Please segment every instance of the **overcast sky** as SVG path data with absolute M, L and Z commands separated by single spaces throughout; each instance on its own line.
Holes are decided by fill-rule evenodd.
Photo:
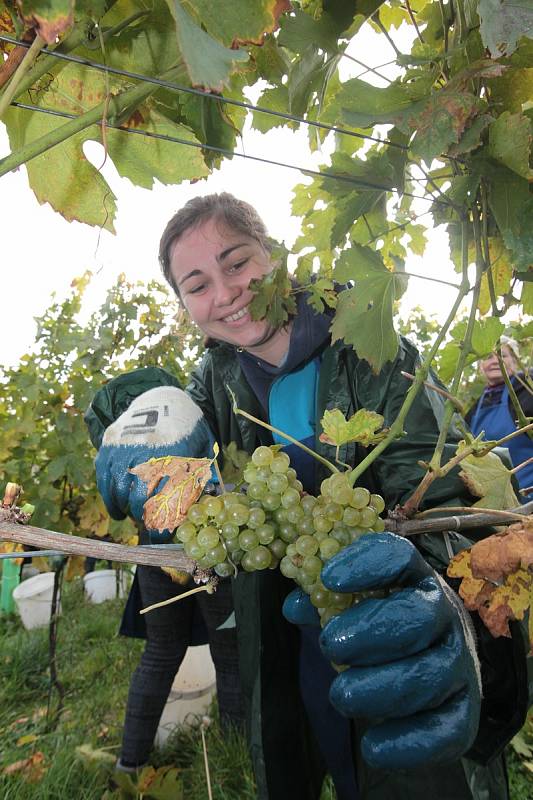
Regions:
M 263 218 L 271 235 L 290 246 L 299 232 L 299 220 L 290 215 L 292 187 L 303 180 L 298 172 L 235 157 L 206 180 L 193 185 L 165 186 L 158 183 L 152 191 L 133 186 L 129 180 L 120 178 L 109 158 L 102 171 L 117 198 L 116 236 L 76 222 L 68 223 L 47 204 L 40 206 L 28 185 L 25 167 L 1 177 L 2 206 L 0 219 L 3 299 L 0 317 L 0 362 L 12 365 L 31 347 L 35 333 L 34 316 L 44 312 L 53 291 L 62 299 L 73 279 L 89 268 L 95 275 L 86 297 L 87 309 L 95 308 L 120 272 L 125 272 L 129 280 L 160 278 L 157 256 L 159 239 L 166 222 L 181 205 L 194 195 L 226 190 L 253 204 Z M 316 169 L 324 159 L 323 155 L 309 153 L 305 131 L 273 130 L 264 135 L 247 129 L 240 147 L 243 152 Z M 428 313 L 437 313 L 442 319 L 453 302 L 455 290 L 419 279 L 411 279 L 403 306 L 422 305 Z M 413 257 L 406 266 L 407 270 L 457 280 L 447 257 L 447 239 L 442 233 L 433 231 L 424 259 Z M 367 31 L 354 46 L 359 59 L 375 67 L 391 58 L 391 52 L 382 45 L 378 37 Z M 87 152 L 95 165 L 103 163 L 102 148 L 94 143 Z M 0 125 L 0 158 L 10 153 L 4 126 Z M 430 224 L 429 214 L 420 221 Z M 346 59 L 347 69 L 355 67 Z

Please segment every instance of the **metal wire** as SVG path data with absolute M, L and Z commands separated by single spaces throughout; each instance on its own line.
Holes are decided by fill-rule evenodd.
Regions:
M 266 114 L 331 132 L 380 143 L 403 150 L 409 150 L 407 146 L 377 137 L 343 129 L 336 126 L 307 119 L 285 112 L 277 111 L 208 92 L 178 84 L 162 79 L 123 70 L 77 56 L 43 48 L 41 54 L 49 55 L 59 59 L 89 67 L 110 74 L 160 86 L 166 88 L 214 100 L 230 105 Z M 12 37 L 0 35 L 0 40 L 18 46 L 29 48 L 31 43 L 22 42 Z
M 323 171 L 313 170 L 297 165 L 248 154 L 241 153 L 220 147 L 161 134 L 114 124 L 104 120 L 105 127 L 115 129 L 130 134 L 138 135 L 161 140 L 210 151 L 233 157 L 233 156 L 294 170 L 306 175 L 337 180 L 363 189 L 397 193 L 396 189 L 349 176 Z M 69 119 L 77 119 L 80 115 L 72 114 L 54 109 L 49 109 L 30 104 L 13 101 L 10 105 L 19 108 Z M 401 194 L 412 198 L 445 205 L 451 205 L 450 203 L 436 199 L 431 196 L 427 197 L 407 192 Z

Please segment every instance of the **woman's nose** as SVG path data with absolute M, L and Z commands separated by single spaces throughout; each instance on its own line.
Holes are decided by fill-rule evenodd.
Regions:
M 215 286 L 215 298 L 214 302 L 216 306 L 230 306 L 238 296 L 241 290 L 237 284 L 229 283 L 222 281 Z

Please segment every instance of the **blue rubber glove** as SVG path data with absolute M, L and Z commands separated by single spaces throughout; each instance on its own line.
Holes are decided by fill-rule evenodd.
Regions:
M 129 469 L 150 459 L 163 456 L 200 457 L 212 458 L 214 439 L 201 410 L 183 390 L 170 386 L 152 388 L 136 398 L 122 415 L 106 429 L 95 463 L 98 489 L 109 513 L 115 519 L 123 519 L 129 515 L 138 521 L 142 520 L 144 504 L 148 498 L 146 483 L 137 476 L 130 473 Z M 149 531 L 151 543 L 168 542 L 172 532 Z M 167 483 L 165 477 L 151 494 L 155 494 Z
M 330 699 L 335 708 L 345 716 L 365 719 L 369 723 L 361 743 L 364 760 L 373 768 L 398 769 L 456 760 L 472 746 L 478 729 L 481 697 L 481 682 L 473 631 L 467 613 L 453 591 L 439 578 L 409 541 L 392 534 L 368 534 L 330 559 L 322 571 L 321 578 L 326 587 L 335 592 L 355 592 L 393 587 L 400 589 L 382 599 L 366 599 L 330 620 L 323 629 L 320 642 L 323 653 L 333 663 L 350 666 L 333 680 L 330 691 Z M 317 615 L 306 595 L 297 589 L 286 600 L 283 613 L 290 621 L 302 624 L 318 622 Z

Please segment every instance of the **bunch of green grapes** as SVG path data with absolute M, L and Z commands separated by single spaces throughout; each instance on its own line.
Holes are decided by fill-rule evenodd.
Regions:
M 234 574 L 238 566 L 247 571 L 280 568 L 283 575 L 294 580 L 310 597 L 311 601 L 319 611 L 323 624 L 333 615 L 350 606 L 361 597 L 327 591 L 320 580 L 321 570 L 327 560 L 368 531 L 382 531 L 385 525 L 379 515 L 384 509 L 383 499 L 362 487 L 352 487 L 347 473 L 336 473 L 324 480 L 318 497 L 305 494 L 287 455 L 273 447 L 260 446 L 253 453 L 243 475 L 247 488 L 246 494 L 231 492 L 216 497 L 205 495 L 187 511 L 187 519 L 177 530 L 177 539 L 183 543 L 185 552 L 202 569 L 212 569 L 222 578 Z

